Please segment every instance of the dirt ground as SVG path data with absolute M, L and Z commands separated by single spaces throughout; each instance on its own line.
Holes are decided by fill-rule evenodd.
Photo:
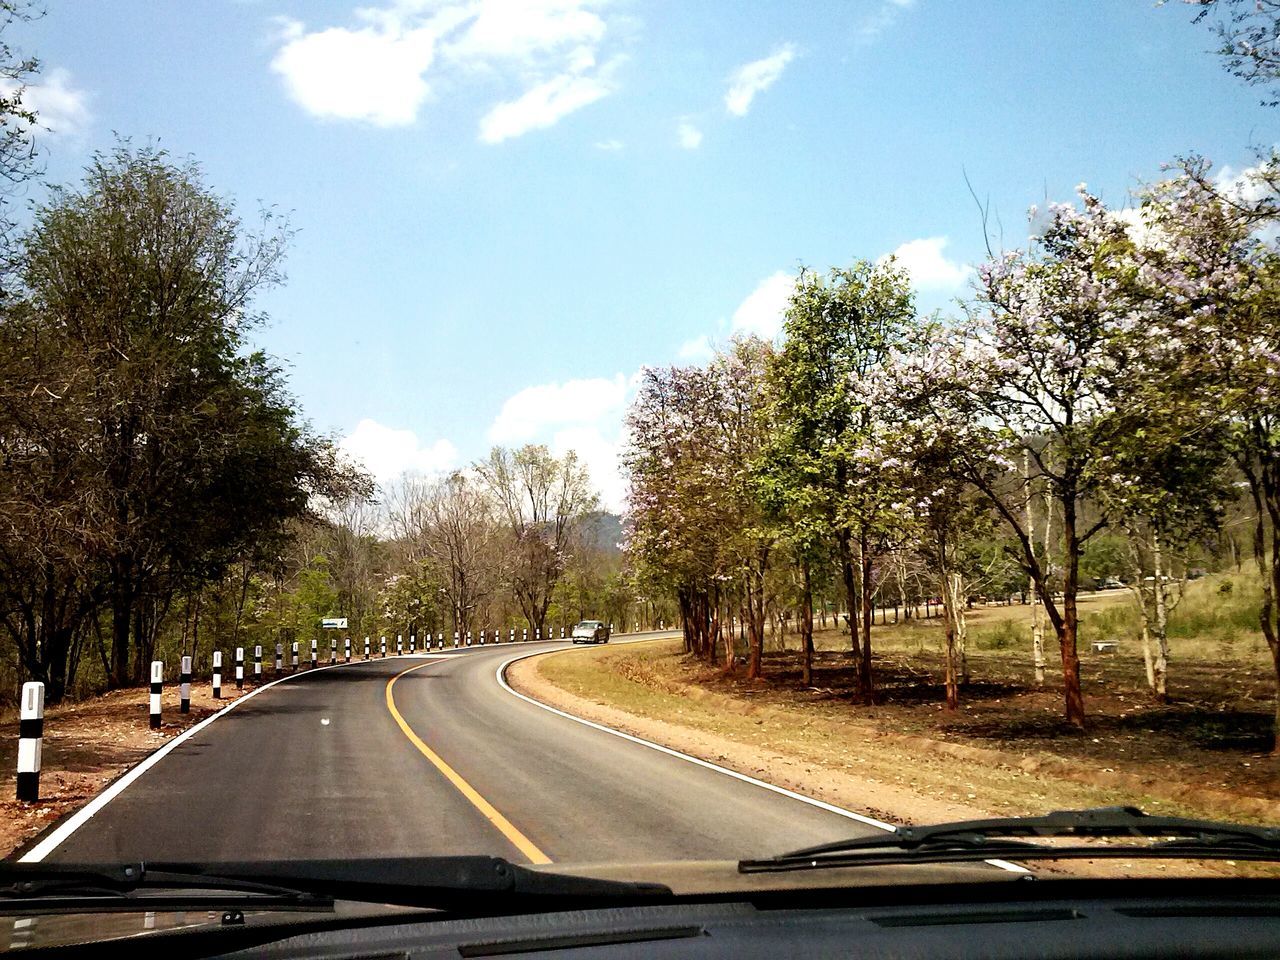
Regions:
M 156 732 L 149 728 L 149 689 L 145 687 L 118 690 L 93 699 L 46 709 L 39 802 L 29 803 L 15 800 L 18 723 L 15 715 L 0 721 L 0 855 L 10 855 L 57 820 L 84 805 L 118 777 L 175 736 L 231 703 L 239 696 L 233 682 L 222 687 L 223 698 L 215 702 L 208 682 L 192 684 L 190 713 L 181 714 L 178 686 L 166 686 L 162 698 L 162 728 Z

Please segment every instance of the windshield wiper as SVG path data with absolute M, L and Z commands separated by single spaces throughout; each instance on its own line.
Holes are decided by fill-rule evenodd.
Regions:
M 991 859 L 1018 860 L 1125 858 L 1210 859 L 1280 861 L 1280 828 L 1147 815 L 1135 807 L 1105 807 L 1054 812 L 1044 816 L 965 821 L 925 826 L 900 827 L 881 835 L 861 837 L 795 850 L 772 858 L 739 861 L 740 874 L 863 865 L 952 862 L 972 862 Z M 1062 845 L 1029 842 L 1020 838 L 1146 838 L 1165 838 L 1162 842 Z
M 195 890 L 261 897 L 274 903 L 294 902 L 299 906 L 324 905 L 343 900 L 446 909 L 464 906 L 479 911 L 502 910 L 519 901 L 657 899 L 671 896 L 671 889 L 659 884 L 606 880 L 533 870 L 493 856 L 448 856 L 444 857 L 206 863 L 144 862 L 108 866 L 76 864 L 0 864 L 0 905 L 38 901 L 44 898 L 134 896 L 152 891 Z

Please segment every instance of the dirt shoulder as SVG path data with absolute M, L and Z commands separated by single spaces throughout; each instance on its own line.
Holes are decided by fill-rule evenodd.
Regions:
M 84 806 L 115 780 L 165 743 L 250 691 L 248 686 L 239 694 L 233 684 L 222 687 L 223 699 L 214 701 L 209 684 L 192 685 L 190 713 L 180 714 L 179 689 L 167 686 L 162 695 L 162 729 L 154 731 L 149 728 L 149 688 L 143 687 L 118 690 L 102 696 L 46 709 L 39 802 L 28 803 L 15 800 L 18 719 L 10 717 L 0 724 L 0 855 L 10 856 L 60 819 Z

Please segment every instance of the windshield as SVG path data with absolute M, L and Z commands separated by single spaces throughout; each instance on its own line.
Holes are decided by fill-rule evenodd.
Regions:
M 11 862 L 243 864 L 485 855 L 532 867 L 710 888 L 779 882 L 777 855 L 913 826 L 1113 807 L 1239 824 L 1280 824 L 1276 744 L 1280 667 L 1280 164 L 1273 3 L 1008 4 L 984 17 L 937 0 L 857 0 L 837 5 L 351 0 L 169 5 L 16 1 L 0 11 L 0 706 L 6 786 L 0 841 Z M 928 877 L 1245 874 L 1260 867 L 1201 858 L 1212 837 L 1253 845 L 1265 836 L 1208 832 L 1185 862 L 1036 862 L 1013 854 L 929 867 Z M 939 843 L 963 860 L 964 830 Z

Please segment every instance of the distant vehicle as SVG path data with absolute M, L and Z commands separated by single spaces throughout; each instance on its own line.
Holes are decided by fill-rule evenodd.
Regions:
M 1103 590 L 1118 589 L 1124 588 L 1125 584 L 1115 577 L 1109 577 L 1101 580 L 1099 584 L 1099 589 Z
M 1186 575 L 1188 580 L 1196 580 L 1202 578 L 1207 575 L 1207 571 L 1202 568 L 1192 568 L 1188 570 Z
M 608 643 L 610 636 L 610 630 L 608 625 L 602 621 L 590 620 L 584 620 L 575 625 L 571 633 L 572 643 Z

